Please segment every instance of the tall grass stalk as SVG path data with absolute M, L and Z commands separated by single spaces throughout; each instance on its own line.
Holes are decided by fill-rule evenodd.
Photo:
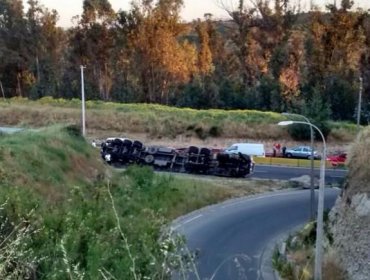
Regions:
M 33 256 L 33 252 L 28 248 L 29 240 L 33 234 L 38 231 L 32 229 L 28 219 L 32 215 L 33 211 L 32 209 L 26 217 L 22 219 L 19 223 L 15 225 L 5 216 L 1 214 L 1 219 L 0 230 L 1 234 L 0 253 L 0 279 L 29 279 L 34 277 L 36 264 L 38 260 Z M 0 206 L 0 211 L 3 212 L 5 206 L 7 202 L 6 202 Z M 10 232 L 8 227 L 12 228 Z
M 110 184 L 108 181 L 108 193 L 111 200 L 112 205 L 112 209 L 116 220 L 118 230 L 121 236 L 124 241 L 124 246 L 126 250 L 131 261 L 132 266 L 130 270 L 135 280 L 137 280 L 139 279 L 137 274 L 136 273 L 136 264 L 135 259 L 132 255 L 130 248 L 130 246 L 126 237 L 122 230 L 119 217 L 115 205 L 114 199 L 111 193 L 110 188 Z
M 74 279 L 81 280 L 85 279 L 85 274 L 79 270 L 79 264 L 73 265 L 71 265 L 69 259 L 67 251 L 65 247 L 65 241 L 63 237 L 61 240 L 60 246 L 63 256 L 63 263 L 64 263 L 66 268 L 66 272 L 70 280 L 76 280 Z

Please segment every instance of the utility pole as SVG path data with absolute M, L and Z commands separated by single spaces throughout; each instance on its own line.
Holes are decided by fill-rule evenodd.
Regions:
M 3 87 L 1 80 L 0 81 L 0 86 L 3 98 L 4 101 L 6 101 L 5 95 Z
M 84 68 L 86 68 L 82 65 L 80 65 L 81 73 L 81 91 L 82 115 L 82 133 L 85 138 L 86 135 L 85 116 L 85 98 L 84 81 Z
M 311 164 L 310 175 L 310 219 L 312 222 L 315 218 L 315 196 L 314 175 L 314 139 L 315 135 L 314 134 L 314 130 L 312 126 L 310 126 L 310 137 L 311 153 L 310 160 Z M 286 116 L 290 116 L 294 117 L 294 116 L 302 118 L 309 124 L 311 124 L 310 120 L 308 118 L 303 115 L 292 113 L 283 112 L 282 115 Z
M 359 96 L 357 112 L 357 131 L 358 133 L 360 129 L 360 125 L 361 109 L 362 97 L 363 81 L 362 77 L 360 74 L 359 81 Z
M 320 164 L 320 178 L 319 191 L 317 217 L 316 239 L 315 250 L 315 256 L 314 277 L 315 280 L 322 280 L 322 263 L 323 241 L 323 237 L 324 233 L 323 228 L 323 220 L 325 188 L 325 164 L 327 151 L 327 147 L 324 135 L 319 128 L 311 123 L 307 122 L 295 121 L 283 121 L 278 123 L 278 125 L 285 126 L 295 124 L 303 124 L 308 125 L 316 129 L 319 133 L 322 139 L 323 143 L 323 152 Z

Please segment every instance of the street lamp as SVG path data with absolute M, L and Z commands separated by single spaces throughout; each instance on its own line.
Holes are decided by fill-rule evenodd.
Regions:
M 361 75 L 359 78 L 359 96 L 358 100 L 357 117 L 357 132 L 359 132 L 360 125 L 361 109 L 362 97 L 363 83 L 363 79 Z
M 317 130 L 322 138 L 323 144 L 323 154 L 321 159 L 320 170 L 320 178 L 319 191 L 317 217 L 316 241 L 315 256 L 315 265 L 314 280 L 322 280 L 322 250 L 323 228 L 323 222 L 324 200 L 325 176 L 326 147 L 326 143 L 325 138 L 322 133 L 320 129 L 316 126 L 309 122 L 297 121 L 282 121 L 277 124 L 281 126 L 286 126 L 294 124 L 303 124 L 308 125 Z
M 310 132 L 311 144 L 310 142 L 311 148 L 311 171 L 310 178 L 311 176 L 310 185 L 310 220 L 314 220 L 315 219 L 314 206 L 315 201 L 314 186 L 314 131 L 312 126 L 310 126 Z M 307 123 L 311 123 L 308 118 L 302 115 L 298 114 L 284 112 L 284 113 L 281 114 L 285 116 L 290 116 L 294 117 L 295 116 L 303 118 Z
M 84 68 L 86 68 L 85 66 L 81 65 L 80 64 L 81 74 L 81 91 L 82 115 L 82 133 L 85 138 L 86 134 L 85 117 L 85 98 L 84 81 Z

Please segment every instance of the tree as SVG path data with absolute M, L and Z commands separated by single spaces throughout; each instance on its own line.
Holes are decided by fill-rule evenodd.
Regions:
M 213 70 L 212 60 L 212 53 L 210 47 L 210 39 L 207 28 L 207 23 L 199 20 L 196 23 L 195 29 L 197 33 L 199 40 L 198 62 L 198 66 L 199 72 L 202 75 L 206 75 L 210 74 Z
M 137 70 L 137 74 L 140 80 L 141 88 L 142 101 L 151 102 L 168 103 L 169 99 L 170 91 L 180 84 L 190 80 L 192 74 L 196 72 L 196 49 L 194 45 L 185 40 L 181 41 L 181 37 L 187 30 L 187 26 L 179 22 L 179 12 L 183 2 L 179 0 L 160 0 L 155 5 L 150 1 L 142 1 L 141 4 L 134 4 L 133 8 L 136 19 L 137 25 L 135 29 L 130 35 L 130 47 L 133 49 L 132 62 Z
M 60 89 L 60 80 L 62 76 L 62 70 L 60 66 L 62 64 L 63 50 L 65 46 L 65 38 L 63 30 L 57 27 L 58 13 L 54 10 L 50 11 L 42 6 L 35 0 L 29 0 L 28 3 L 29 7 L 26 15 L 27 23 L 29 55 L 33 58 L 30 62 L 29 66 L 35 81 L 33 85 L 30 88 L 29 96 L 33 98 L 39 98 L 46 95 L 57 96 Z
M 23 87 L 29 83 L 33 82 L 31 77 L 27 68 L 29 57 L 27 49 L 27 44 L 26 40 L 27 36 L 26 27 L 26 23 L 24 17 L 22 0 L 0 0 L 0 28 L 1 60 L 1 67 L 3 75 L 2 77 L 5 90 L 9 92 L 8 96 L 12 96 L 16 95 L 21 96 L 23 95 Z
M 87 78 L 91 86 L 97 90 L 101 99 L 106 100 L 110 99 L 112 84 L 112 72 L 110 66 L 111 53 L 114 47 L 113 24 L 116 19 L 116 15 L 113 10 L 108 0 L 84 0 L 83 5 L 83 12 L 77 26 L 73 31 L 74 35 L 71 39 L 71 45 L 74 46 L 72 52 L 75 54 L 71 57 L 76 68 L 80 65 L 86 65 Z
M 325 93 L 326 100 L 332 105 L 333 115 L 336 119 L 349 119 L 355 107 L 354 95 L 357 95 L 357 89 L 360 65 L 360 59 L 364 50 L 365 38 L 363 28 L 364 15 L 361 11 L 355 12 L 348 11 L 351 7 L 351 1 L 344 0 L 340 9 L 332 5 L 327 7 L 331 13 L 325 14 L 316 11 L 311 13 L 311 22 L 309 28 L 308 39 L 306 43 L 306 70 L 304 74 L 305 88 L 312 92 L 309 88 L 315 88 L 320 90 Z M 346 104 L 346 108 L 350 108 L 349 110 L 341 108 L 340 104 Z

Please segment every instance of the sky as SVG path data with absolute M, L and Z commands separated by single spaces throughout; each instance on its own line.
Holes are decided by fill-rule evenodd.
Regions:
M 199 18 L 203 18 L 205 13 L 211 13 L 216 18 L 227 18 L 227 14 L 219 3 L 221 2 L 225 3 L 230 8 L 233 4 L 236 8 L 238 0 L 184 0 L 184 7 L 182 11 L 182 16 L 183 20 L 188 21 Z M 39 0 L 39 3 L 50 9 L 56 9 L 60 17 L 58 25 L 64 27 L 69 27 L 72 25 L 71 18 L 76 15 L 80 15 L 82 12 L 82 6 L 83 0 Z M 114 10 L 118 11 L 120 9 L 129 10 L 131 0 L 109 0 Z M 370 8 L 370 0 L 355 0 L 355 8 L 357 6 L 368 9 Z M 335 0 L 312 0 L 314 3 L 321 6 L 327 3 L 333 3 Z M 309 7 L 310 0 L 301 0 L 302 9 Z M 342 0 L 336 0 L 339 4 Z M 296 2 L 300 0 L 292 0 Z M 244 1 L 248 3 L 248 0 Z M 22 1 L 27 2 L 27 0 Z

